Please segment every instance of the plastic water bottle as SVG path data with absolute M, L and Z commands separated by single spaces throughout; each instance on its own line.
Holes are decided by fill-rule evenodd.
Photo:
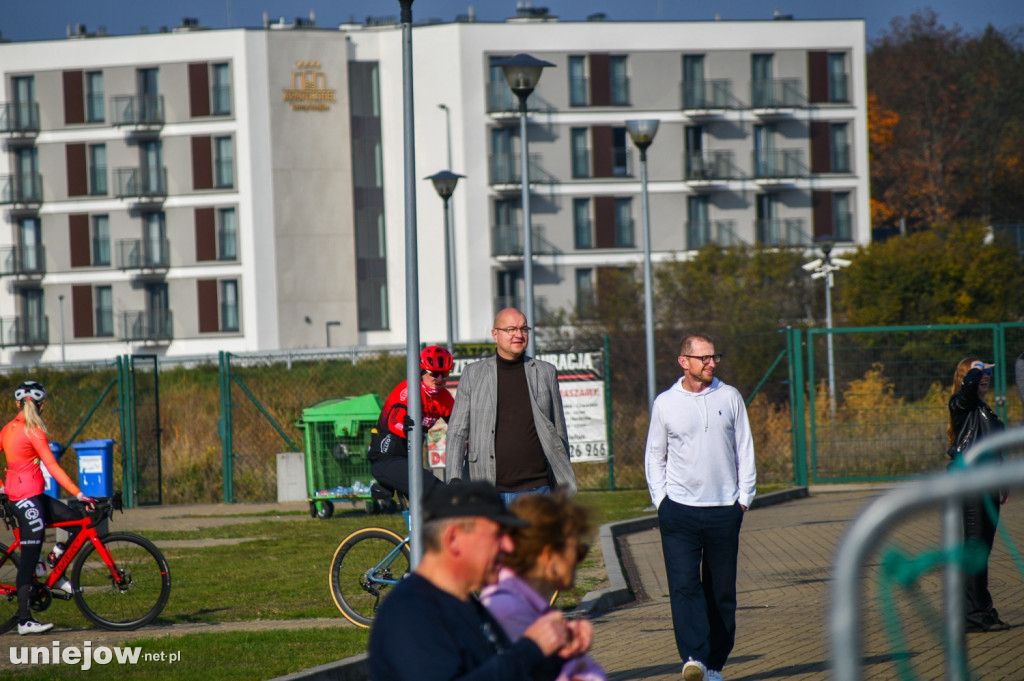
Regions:
M 47 558 L 47 562 L 50 567 L 55 567 L 60 558 L 66 549 L 65 545 L 58 541 L 54 546 Z

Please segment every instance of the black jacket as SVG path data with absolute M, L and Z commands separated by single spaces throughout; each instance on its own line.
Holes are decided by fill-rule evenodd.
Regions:
M 948 449 L 948 455 L 953 458 L 967 450 L 980 439 L 991 433 L 1002 431 L 1005 427 L 998 417 L 978 395 L 978 388 L 982 375 L 982 369 L 972 368 L 966 375 L 959 391 L 949 399 L 949 409 L 955 437 L 954 444 Z

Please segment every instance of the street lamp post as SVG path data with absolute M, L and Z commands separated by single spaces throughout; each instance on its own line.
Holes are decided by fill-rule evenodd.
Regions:
M 448 210 L 447 199 L 445 205 L 445 225 L 447 277 L 447 282 L 450 292 L 448 299 L 449 323 L 448 333 L 449 345 L 449 351 L 453 353 L 453 345 L 458 336 L 458 310 L 457 297 L 454 292 L 457 288 L 457 279 L 455 249 L 455 237 L 454 212 Z M 446 126 L 447 170 L 452 171 L 452 147 L 450 109 L 446 104 L 441 103 L 437 106 L 445 112 Z
M 426 178 L 432 181 L 435 189 L 443 201 L 444 206 L 445 242 L 446 301 L 447 305 L 447 347 L 450 353 L 454 353 L 455 332 L 454 327 L 455 316 L 453 270 L 455 261 L 453 251 L 454 243 L 454 236 L 451 232 L 451 223 L 449 219 L 449 200 L 453 193 L 459 179 L 465 176 L 444 170 Z
M 654 348 L 653 299 L 650 226 L 648 192 L 647 148 L 651 145 L 658 129 L 659 121 L 652 119 L 642 119 L 640 120 L 626 120 L 626 126 L 632 140 L 639 150 L 641 165 L 641 191 L 642 235 L 644 259 L 643 267 L 647 376 L 649 409 L 653 407 L 656 391 Z
M 554 67 L 552 63 L 538 59 L 526 54 L 518 54 L 512 57 L 495 61 L 494 65 L 502 68 L 510 88 L 518 98 L 520 115 L 522 207 L 523 225 L 523 259 L 525 302 L 525 315 L 528 323 L 537 326 L 534 311 L 532 232 L 530 208 L 528 147 L 527 124 L 527 99 L 536 87 L 544 67 Z M 535 332 L 528 336 L 527 354 L 535 357 Z
M 812 261 L 802 266 L 804 270 L 812 272 L 811 277 L 815 279 L 824 278 L 826 291 L 826 327 L 829 332 L 826 336 L 829 394 L 831 417 L 835 418 L 836 406 L 833 340 L 831 331 L 833 327 L 831 300 L 831 291 L 833 284 L 833 273 L 851 264 L 851 261 L 830 256 L 835 244 L 835 238 L 829 233 L 815 238 L 815 242 L 821 249 L 823 257 Z

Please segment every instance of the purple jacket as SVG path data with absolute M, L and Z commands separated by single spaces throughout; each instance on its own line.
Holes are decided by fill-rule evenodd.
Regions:
M 499 572 L 498 582 L 485 587 L 482 591 L 480 599 L 492 615 L 502 626 L 512 642 L 520 639 L 527 628 L 539 617 L 551 609 L 548 602 L 510 568 L 502 567 Z M 566 661 L 556 681 L 606 681 L 606 674 L 599 664 L 586 654 Z

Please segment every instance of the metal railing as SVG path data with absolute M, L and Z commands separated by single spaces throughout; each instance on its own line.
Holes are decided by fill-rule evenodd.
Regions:
M 753 166 L 755 179 L 789 179 L 810 177 L 809 169 L 803 159 L 803 151 L 799 149 L 786 149 L 768 152 L 762 151 L 753 153 Z
M 169 265 L 169 239 L 156 240 L 144 239 L 117 240 L 117 267 L 122 270 L 139 269 L 167 269 Z
M 167 171 L 165 165 L 158 168 L 119 168 L 114 171 L 115 187 L 115 198 L 161 198 L 167 196 Z
M 173 337 L 173 319 L 171 310 L 154 310 L 150 311 L 130 311 L 121 313 L 122 329 L 121 339 L 128 341 L 170 341 Z
M 516 185 L 521 184 L 521 156 L 516 154 L 489 155 L 490 185 Z M 540 166 L 540 154 L 528 154 L 530 183 L 537 183 L 549 175 Z
M 29 173 L 0 176 L 0 204 L 32 204 L 43 203 L 43 184 L 41 174 L 37 173 Z
M 111 97 L 111 123 L 115 126 L 161 126 L 165 123 L 164 106 L 164 100 L 162 95 L 124 95 Z
M 495 81 L 487 83 L 487 113 L 515 113 L 519 111 L 519 100 L 505 81 Z M 542 109 L 541 100 L 535 92 L 528 96 L 526 104 L 529 111 L 534 111 Z
M 48 317 L 28 317 L 17 316 L 0 318 L 0 347 L 35 347 L 48 345 Z
M 523 257 L 523 229 L 521 225 L 497 225 L 492 228 L 492 257 L 508 256 Z M 553 254 L 556 250 L 553 245 L 546 239 L 544 226 L 535 223 L 531 225 L 532 247 L 534 255 L 543 254 Z
M 785 78 L 781 79 L 752 80 L 751 85 L 751 108 L 758 109 L 798 108 L 806 105 L 806 98 L 801 80 L 797 78 Z
M 45 246 L 41 244 L 26 244 L 9 246 L 0 248 L 0 276 L 44 275 L 46 270 Z
M 681 85 L 681 106 L 684 111 L 724 110 L 738 108 L 742 105 L 732 92 L 732 81 L 727 79 L 698 79 L 684 81 Z
M 733 160 L 733 151 L 703 151 L 684 155 L 685 176 L 688 181 L 709 181 L 739 179 L 740 174 Z
M 732 220 L 704 220 L 702 221 L 690 221 L 686 222 L 687 248 L 691 250 L 699 249 L 708 243 L 714 243 L 720 246 L 725 247 L 737 244 L 741 242 L 736 233 L 736 223 Z
M 39 108 L 37 102 L 2 102 L 0 106 L 0 133 L 16 133 L 23 134 L 39 132 Z
M 803 219 L 763 219 L 755 221 L 755 233 L 758 242 L 766 246 L 776 247 L 781 246 L 810 246 L 812 242 L 810 235 L 805 231 Z

